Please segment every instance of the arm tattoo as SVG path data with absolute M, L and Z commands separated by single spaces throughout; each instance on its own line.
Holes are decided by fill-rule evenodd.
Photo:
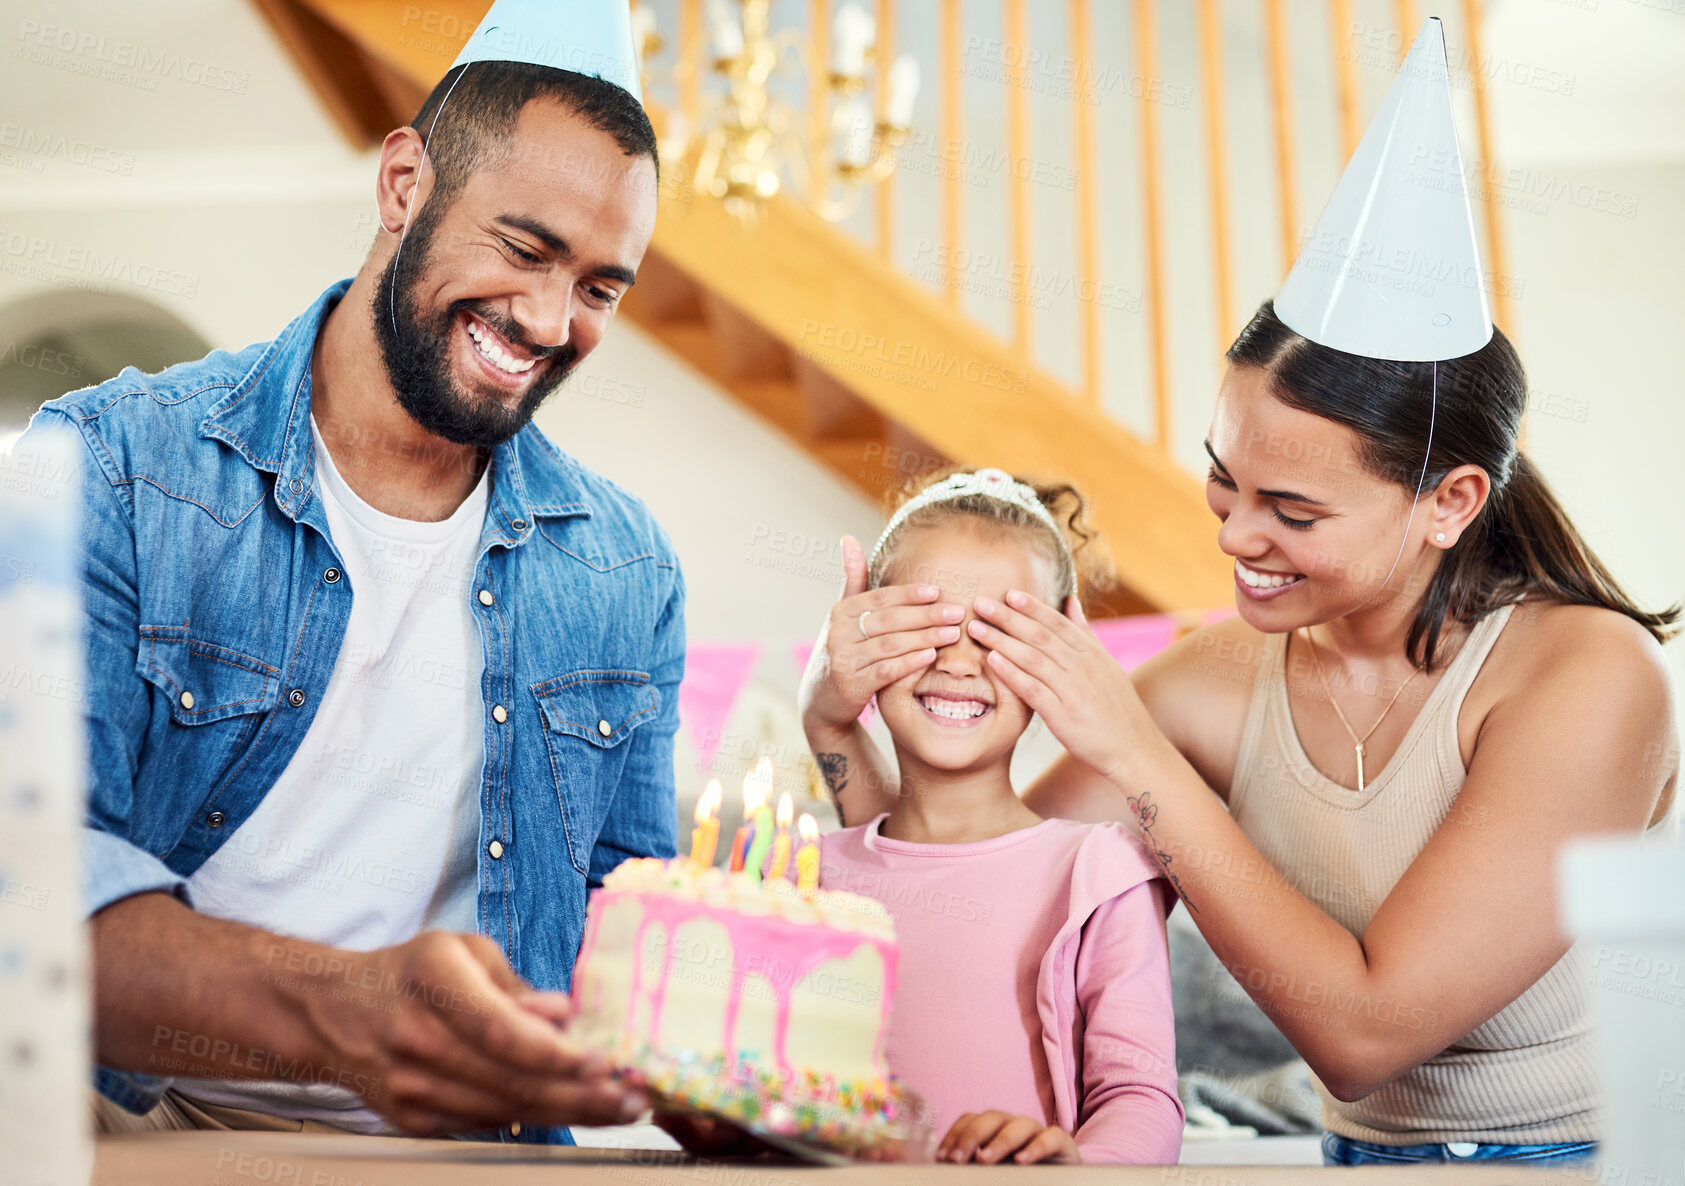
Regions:
M 1163 869 L 1166 876 L 1191 914 L 1197 914 L 1198 910 L 1175 872 L 1171 870 L 1173 857 L 1162 849 L 1152 832 L 1152 826 L 1156 822 L 1157 806 L 1150 803 L 1150 792 L 1137 796 L 1129 796 L 1126 801 L 1137 821 L 1140 831 Z
M 840 821 L 842 817 L 842 807 L 839 796 L 848 784 L 847 759 L 845 755 L 838 753 L 816 753 L 815 759 L 826 786 L 838 811 Z

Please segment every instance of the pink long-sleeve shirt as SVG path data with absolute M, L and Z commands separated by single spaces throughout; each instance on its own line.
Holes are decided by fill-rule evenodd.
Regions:
M 1037 1118 L 1072 1132 L 1086 1162 L 1173 1164 L 1179 1156 L 1184 1115 L 1176 1090 L 1173 1017 L 1165 924 L 1172 893 L 1139 841 L 1123 827 L 1052 820 L 979 843 L 944 845 L 901 842 L 881 836 L 882 815 L 866 825 L 828 834 L 822 841 L 821 886 L 875 897 L 893 915 L 901 954 L 887 1050 L 891 1070 L 924 1097 L 938 1139 L 964 1113 L 999 1109 Z

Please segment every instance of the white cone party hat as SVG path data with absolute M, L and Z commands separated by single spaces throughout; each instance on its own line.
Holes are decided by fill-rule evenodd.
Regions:
M 628 0 L 495 0 L 452 67 L 488 60 L 531 63 L 597 77 L 620 86 L 641 102 L 638 61 Z
M 1274 302 L 1276 313 L 1287 326 L 1308 339 L 1351 354 L 1396 361 L 1437 361 L 1460 357 L 1480 349 L 1491 339 L 1493 330 L 1453 116 L 1443 28 L 1438 18 L 1430 18 L 1419 34 Z

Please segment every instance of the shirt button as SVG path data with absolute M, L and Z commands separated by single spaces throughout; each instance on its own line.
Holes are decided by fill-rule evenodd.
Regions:
M 499 840 L 493 839 L 488 846 L 488 852 L 492 859 L 496 860 L 501 858 L 504 852 L 504 847 Z
M 219 829 L 224 825 L 226 817 L 224 813 L 220 811 L 213 811 L 207 817 L 206 821 L 208 826 L 213 829 Z
M 190 691 L 183 691 L 180 696 L 179 700 L 181 705 L 184 709 L 191 710 L 196 700 Z
M 334 567 L 330 567 L 323 573 L 323 578 L 326 583 L 331 584 L 337 583 L 341 579 L 341 574 L 340 570 Z
M 492 712 L 493 719 L 500 724 L 506 722 L 508 714 L 503 705 L 494 705 Z
M 522 1126 L 520 1122 L 513 1122 L 509 1129 L 511 1136 L 519 1138 L 522 1130 Z
M 613 730 L 610 724 L 605 720 L 599 720 L 597 728 L 600 734 L 605 738 L 611 735 Z
M 512 527 L 517 531 L 524 531 L 527 525 L 526 521 L 521 519 L 516 519 L 512 521 Z
M 305 691 L 301 689 L 295 688 L 289 694 L 287 699 L 290 705 L 296 708 L 303 706 L 307 698 Z
M 488 607 L 493 605 L 495 600 L 492 594 L 489 590 L 483 589 L 478 592 L 478 599 L 481 604 Z

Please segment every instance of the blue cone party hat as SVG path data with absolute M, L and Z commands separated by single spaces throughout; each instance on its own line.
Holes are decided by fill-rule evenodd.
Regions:
M 1348 353 L 1394 361 L 1441 361 L 1473 353 L 1491 340 L 1493 330 L 1453 114 L 1443 28 L 1439 19 L 1430 17 L 1419 34 L 1275 300 L 1275 312 L 1286 325 L 1308 339 Z
M 598 77 L 621 87 L 642 103 L 638 61 L 628 0 L 495 0 L 452 67 L 487 60 L 531 63 Z

